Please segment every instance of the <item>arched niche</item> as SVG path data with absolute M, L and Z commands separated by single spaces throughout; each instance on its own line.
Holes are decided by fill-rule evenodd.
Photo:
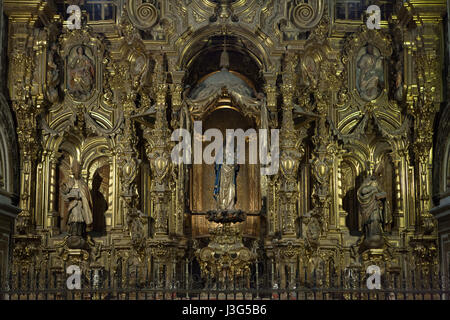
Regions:
M 192 47 L 189 58 L 186 62 L 186 67 L 189 71 L 185 79 L 185 84 L 192 87 L 201 82 L 206 78 L 218 71 L 219 64 L 221 56 L 225 47 L 228 53 L 229 58 L 230 70 L 237 76 L 241 78 L 245 81 L 258 92 L 263 91 L 263 79 L 260 71 L 262 66 L 261 62 L 257 61 L 253 55 L 249 54 L 248 46 L 245 48 L 241 38 L 231 35 L 214 35 Z
M 216 226 L 216 224 L 208 221 L 202 213 L 215 209 L 215 202 L 213 196 L 215 177 L 214 165 L 202 164 L 194 164 L 192 167 L 190 196 L 191 210 L 194 214 L 192 218 L 192 233 L 194 237 L 208 236 L 210 228 Z M 236 208 L 242 210 L 248 214 L 246 221 L 240 225 L 245 236 L 257 237 L 259 228 L 259 213 L 261 209 L 261 191 L 260 172 L 259 165 L 254 165 L 248 164 L 249 158 L 249 142 L 246 140 L 246 164 L 240 166 L 239 172 L 237 178 L 237 199 Z M 257 129 L 253 119 L 246 117 L 231 107 L 217 109 L 206 115 L 202 121 L 204 131 L 214 128 L 219 129 L 225 139 L 227 129 L 242 129 L 245 131 L 249 129 Z M 203 150 L 207 145 L 211 142 L 203 142 Z
M 258 133 L 258 129 L 262 127 L 261 115 L 266 109 L 262 92 L 264 87 L 264 81 L 261 76 L 264 63 L 253 53 L 259 51 L 253 46 L 245 44 L 250 44 L 248 39 L 242 35 L 231 31 L 227 34 L 208 32 L 201 37 L 193 37 L 187 47 L 181 63 L 187 71 L 184 81 L 187 90 L 185 94 L 190 116 L 192 121 L 202 121 L 202 133 L 209 129 L 214 128 L 221 130 L 224 139 L 226 136 L 226 129 L 240 129 L 244 130 L 253 129 Z M 210 228 L 217 226 L 207 221 L 205 213 L 216 208 L 213 196 L 215 177 L 214 165 L 194 164 L 190 170 L 189 180 L 190 189 L 191 231 L 193 238 L 208 237 Z M 259 165 L 242 164 L 237 179 L 237 201 L 236 208 L 247 212 L 247 220 L 240 224 L 244 237 L 256 238 L 260 236 L 261 228 L 261 180 Z M 246 156 L 248 162 L 248 140 Z M 204 148 L 211 142 L 204 142 Z
M 342 193 L 342 209 L 347 212 L 346 225 L 349 230 L 350 234 L 357 236 L 361 234 L 361 227 L 360 207 L 357 196 L 357 192 L 370 171 L 376 178 L 380 189 L 387 194 L 386 199 L 388 202 L 389 213 L 392 221 L 392 215 L 396 209 L 395 192 L 395 167 L 391 156 L 392 150 L 392 146 L 383 138 L 378 137 L 377 139 L 370 139 L 370 142 L 366 144 L 358 143 L 348 146 L 349 153 L 343 159 L 341 163 Z M 390 232 L 394 225 L 391 223 L 386 225 L 384 232 Z
M 93 205 L 93 231 L 94 235 L 104 235 L 106 232 L 106 214 L 110 206 L 110 171 L 110 165 L 106 157 L 96 158 L 89 168 L 88 184 L 91 194 Z
M 56 202 L 55 207 L 58 213 L 56 227 L 63 233 L 67 232 L 68 204 L 61 191 L 64 184 L 68 183 L 72 175 L 71 169 L 74 158 L 82 164 L 82 169 L 81 173 L 82 177 L 88 184 L 92 199 L 93 206 L 92 210 L 93 218 L 93 222 L 91 236 L 101 236 L 105 234 L 107 225 L 106 216 L 110 209 L 112 198 L 112 188 L 111 169 L 109 159 L 103 152 L 98 152 L 107 147 L 101 143 L 87 143 L 88 147 L 80 146 L 79 141 L 73 136 L 67 136 L 63 143 L 60 145 L 58 161 L 55 174 L 56 185 L 55 192 L 55 196 Z
M 359 226 L 360 222 L 359 215 L 359 206 L 357 198 L 357 191 L 361 185 L 363 181 L 363 175 L 360 171 L 360 167 L 357 162 L 350 158 L 347 158 L 342 162 L 341 167 L 342 184 L 343 192 L 343 197 L 342 202 L 343 210 L 347 212 L 346 225 L 352 235 L 360 235 Z
M 183 54 L 179 56 L 177 63 L 182 69 L 191 69 L 191 65 L 204 51 L 214 47 L 214 40 L 219 40 L 222 45 L 225 37 L 227 40 L 228 47 L 242 52 L 253 60 L 257 65 L 259 70 L 266 72 L 273 68 L 275 57 L 271 55 L 265 44 L 252 30 L 248 30 L 244 28 L 230 25 L 227 34 L 224 36 L 222 25 L 219 24 L 214 26 L 210 25 L 198 30 L 188 38 L 186 40 L 183 51 Z

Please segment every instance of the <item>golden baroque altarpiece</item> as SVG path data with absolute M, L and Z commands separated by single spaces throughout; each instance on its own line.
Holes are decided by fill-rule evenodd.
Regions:
M 379 265 L 383 274 L 438 273 L 436 222 L 429 212 L 431 196 L 430 186 L 434 116 L 442 102 L 443 32 L 444 1 L 397 1 L 388 20 L 381 21 L 381 29 L 369 30 L 363 20 L 353 21 L 338 20 L 334 12 L 334 1 L 258 0 L 217 1 L 207 0 L 116 1 L 116 18 L 107 23 L 88 21 L 84 10 L 81 29 L 69 30 L 53 1 L 4 1 L 4 10 L 8 18 L 8 90 L 16 117 L 20 156 L 20 209 L 14 239 L 12 271 L 51 269 L 64 274 L 63 265 L 78 264 L 82 269 L 121 272 L 127 267 L 150 270 L 152 275 L 167 279 L 188 272 L 187 265 L 196 260 L 203 274 L 219 274 L 225 267 L 245 274 L 253 261 L 266 261 L 283 281 L 303 273 L 317 273 L 328 279 L 348 271 L 364 274 L 368 265 Z M 212 208 L 212 168 L 205 165 L 177 165 L 171 162 L 172 132 L 179 127 L 192 131 L 193 121 L 202 120 L 204 127 L 262 128 L 265 121 L 269 129 L 280 129 L 280 170 L 273 176 L 260 176 L 257 169 L 245 165 L 238 179 L 238 207 L 247 213 L 245 221 L 221 231 L 202 214 Z M 73 179 L 73 163 L 78 163 L 91 195 L 93 222 L 85 238 L 69 242 L 67 214 L 68 204 L 64 197 L 69 179 Z M 234 91 L 229 84 L 196 101 L 192 93 L 212 83 L 225 49 L 229 58 L 229 76 L 243 85 Z M 260 109 L 263 101 L 269 113 L 264 120 Z

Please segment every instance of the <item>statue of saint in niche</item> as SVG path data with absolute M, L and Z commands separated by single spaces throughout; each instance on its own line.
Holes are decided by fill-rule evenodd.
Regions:
M 366 101 L 370 101 L 376 99 L 380 94 L 384 85 L 384 77 L 383 58 L 377 48 L 376 48 L 370 44 L 361 49 L 358 55 L 356 75 L 356 85 L 361 98 Z
M 234 164 L 229 164 L 226 160 L 223 164 L 215 163 L 215 178 L 214 198 L 216 201 L 217 209 L 221 211 L 228 211 L 230 212 L 235 211 L 235 207 L 237 200 L 237 175 L 239 171 L 239 166 L 236 162 L 237 157 L 235 155 L 234 160 Z M 230 158 L 231 154 L 227 154 L 225 160 Z M 230 152 L 227 149 L 226 152 Z
M 67 223 L 69 227 L 69 234 L 72 239 L 71 242 L 76 246 L 75 242 L 79 242 L 86 235 L 86 231 L 92 227 L 93 222 L 92 205 L 92 201 L 88 186 L 81 176 L 81 169 L 79 163 L 74 159 L 72 166 L 72 174 L 73 176 L 68 183 L 63 185 L 61 190 L 65 200 L 69 202 L 68 211 L 68 218 Z
M 390 223 L 390 210 L 386 192 L 383 192 L 379 187 L 376 178 L 373 176 L 369 176 L 363 183 L 357 192 L 357 196 L 360 206 L 360 213 L 362 230 L 364 235 L 364 245 L 368 248 L 379 248 L 383 246 L 383 232 L 384 225 Z
M 95 78 L 95 72 L 94 65 L 91 59 L 86 55 L 84 47 L 80 46 L 76 48 L 75 53 L 69 60 L 69 75 L 68 88 L 70 93 L 74 98 L 82 100 L 86 99 L 89 97 L 94 86 Z

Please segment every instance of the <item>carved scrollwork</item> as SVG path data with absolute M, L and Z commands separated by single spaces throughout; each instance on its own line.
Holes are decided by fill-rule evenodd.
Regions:
M 151 1 L 133 0 L 129 0 L 128 3 L 128 11 L 130 14 L 130 19 L 134 26 L 136 26 L 138 29 L 145 30 L 151 29 L 159 20 L 159 3 L 155 0 Z
M 305 29 L 309 29 L 315 27 L 318 23 L 322 17 L 324 10 L 325 5 L 323 0 L 316 0 L 305 2 L 300 0 L 296 0 L 291 2 L 291 10 L 290 14 L 291 20 L 297 28 Z

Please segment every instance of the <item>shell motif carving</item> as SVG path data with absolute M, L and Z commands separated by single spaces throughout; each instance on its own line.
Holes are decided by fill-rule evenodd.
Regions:
M 325 5 L 323 0 L 311 0 L 307 2 L 301 0 L 291 1 L 291 20 L 293 24 L 299 28 L 304 29 L 310 29 L 316 26 L 319 22 L 322 17 L 324 10 Z

